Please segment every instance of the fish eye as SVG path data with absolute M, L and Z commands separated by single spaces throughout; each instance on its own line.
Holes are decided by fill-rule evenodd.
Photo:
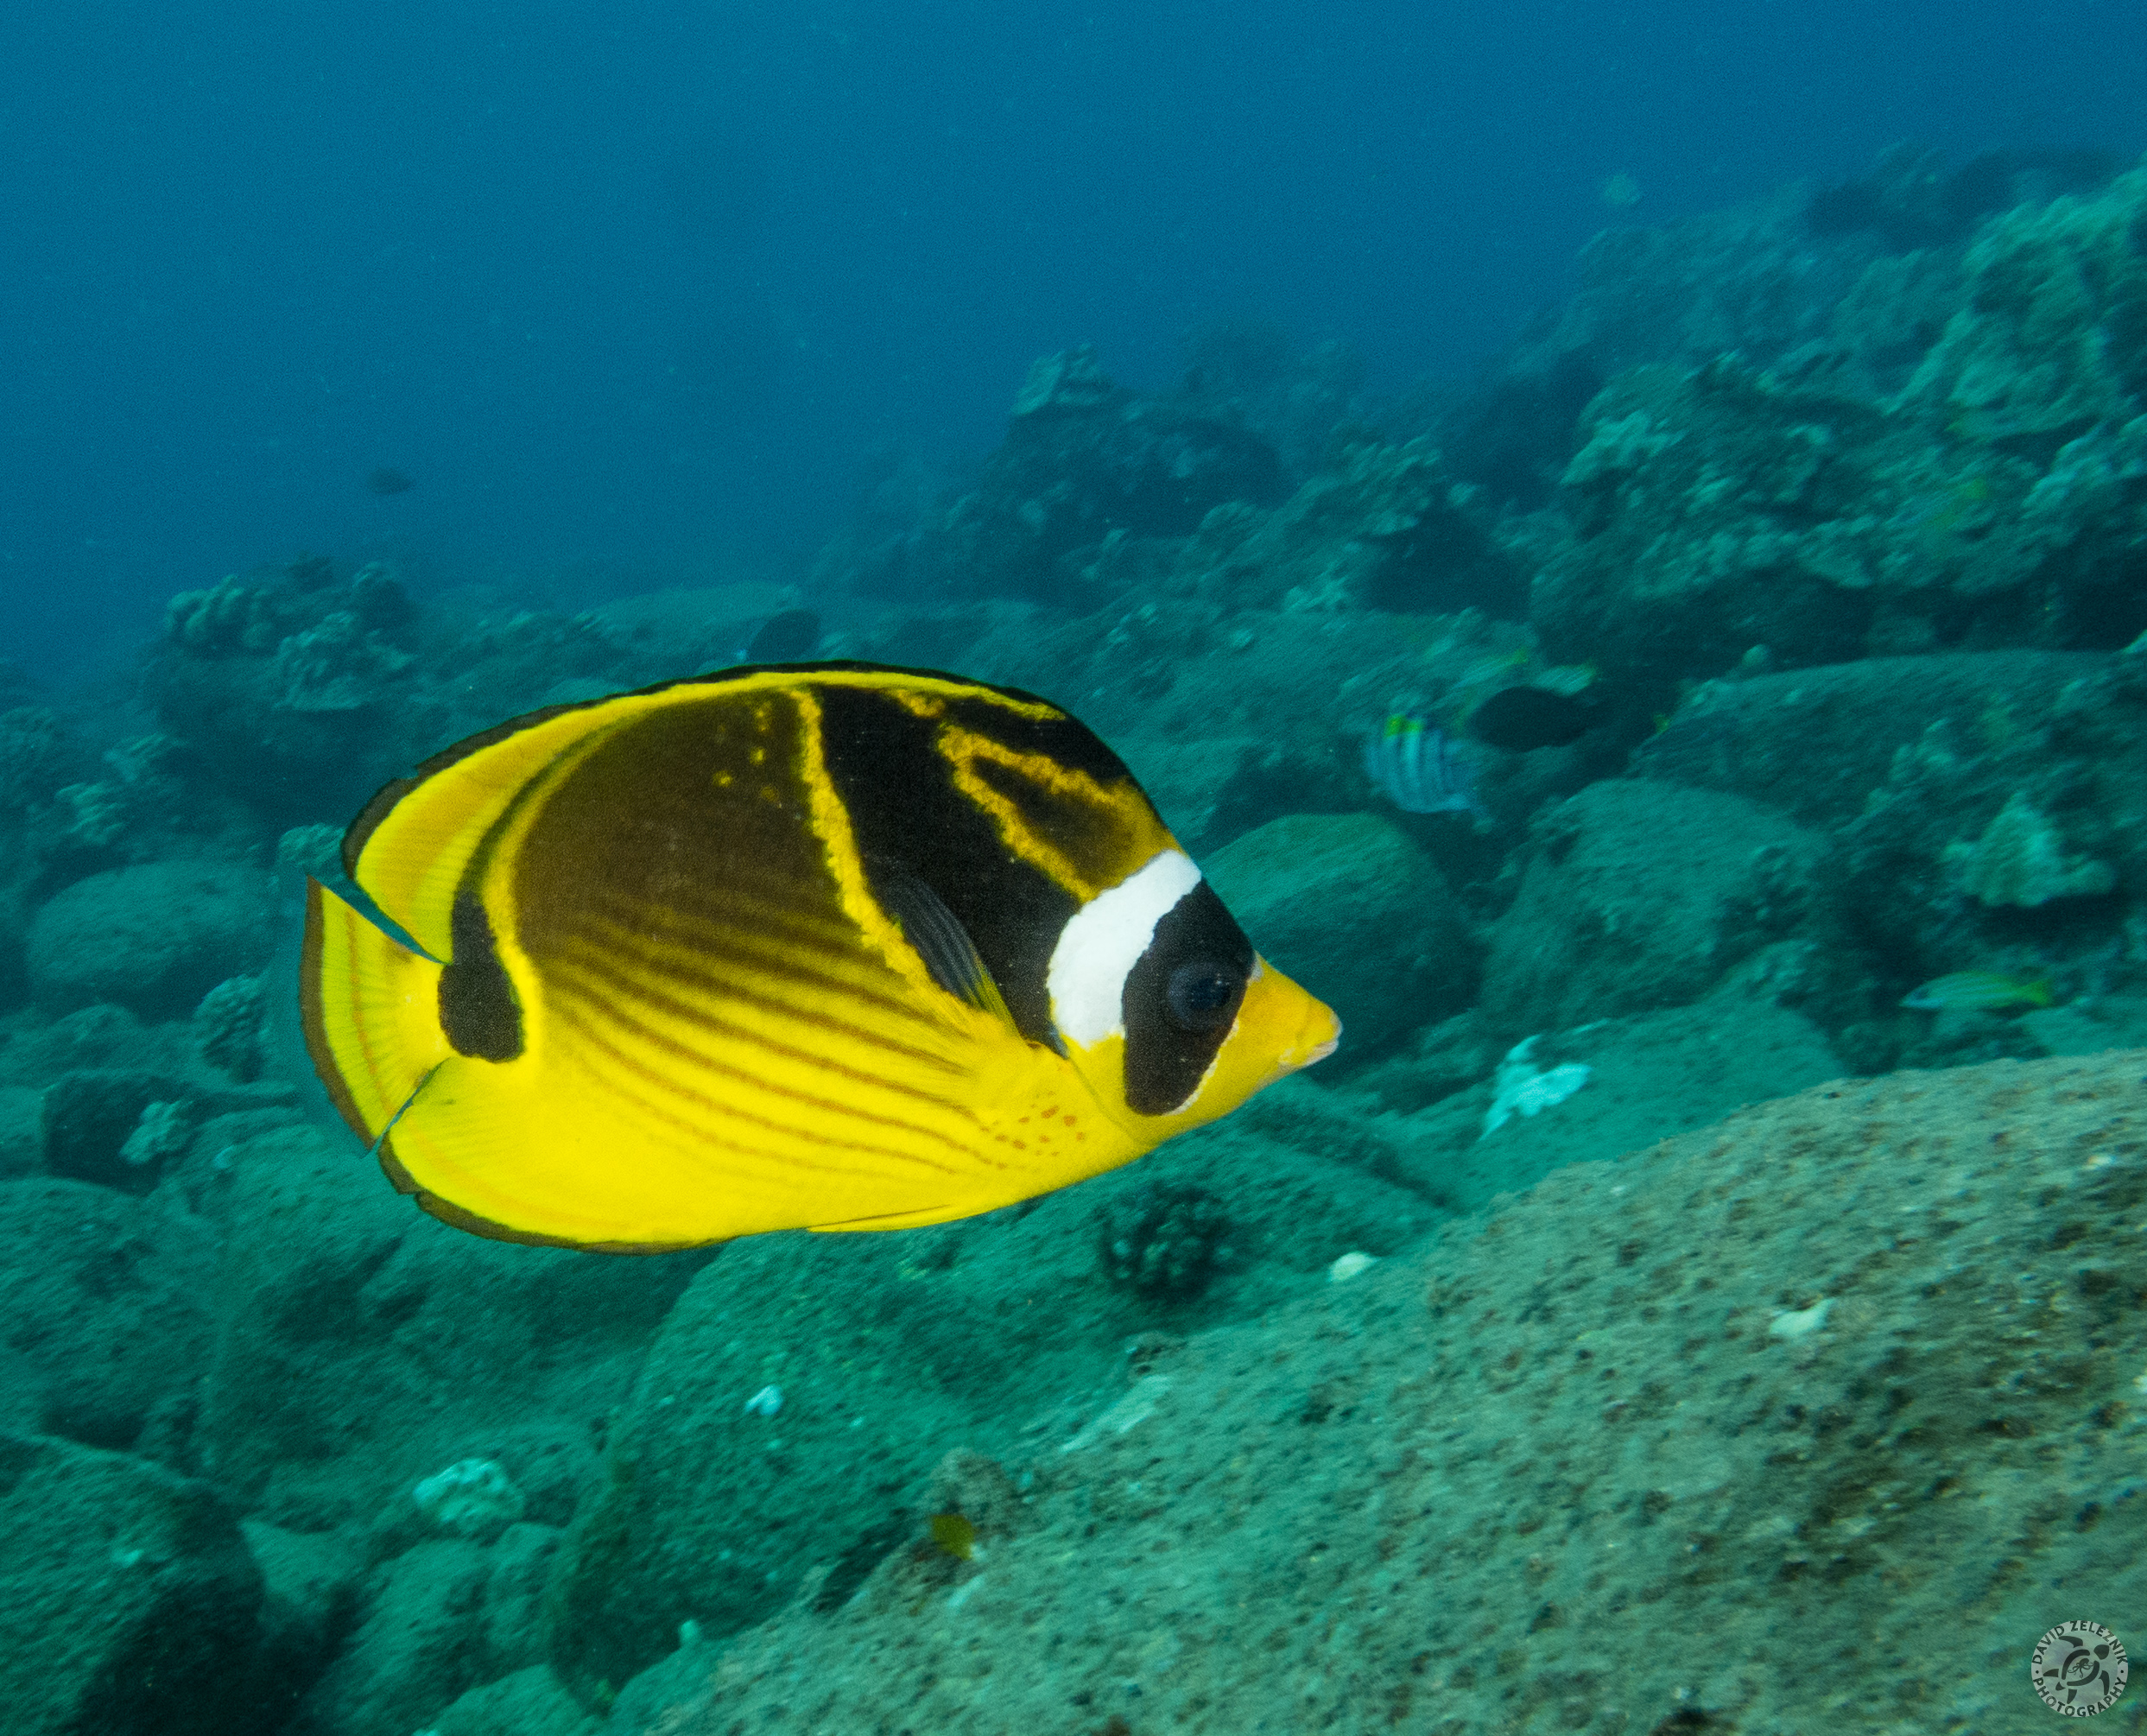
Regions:
M 1244 973 L 1216 960 L 1199 960 L 1178 966 L 1171 973 L 1167 992 L 1171 1020 L 1181 1029 L 1193 1033 L 1219 1030 L 1234 1019 L 1244 982 Z

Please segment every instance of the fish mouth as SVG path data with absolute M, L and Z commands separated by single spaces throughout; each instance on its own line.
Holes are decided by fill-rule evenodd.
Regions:
M 1293 1062 L 1291 1070 L 1300 1070 L 1315 1064 L 1333 1055 L 1339 1046 L 1343 1030 L 1340 1021 L 1327 1011 L 1327 1021 L 1332 1033 L 1323 1041 L 1307 1049 L 1301 1058 Z

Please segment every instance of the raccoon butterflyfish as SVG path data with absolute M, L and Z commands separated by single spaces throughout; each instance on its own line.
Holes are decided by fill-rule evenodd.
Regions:
M 500 1239 L 624 1251 L 656 1251 L 781 1229 L 889 1230 L 965 1217 L 1038 1195 L 1124 1163 L 1331 1052 L 1340 1031 L 1332 1011 L 1261 959 L 1118 758 L 1086 726 L 1041 698 L 938 673 L 840 662 L 736 669 L 517 718 L 449 748 L 378 792 L 345 834 L 342 861 L 359 902 L 309 880 L 300 993 L 307 1048 L 335 1105 L 400 1188 L 451 1224 Z

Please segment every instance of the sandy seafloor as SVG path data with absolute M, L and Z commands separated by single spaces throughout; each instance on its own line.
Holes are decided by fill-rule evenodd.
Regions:
M 0 680 L 0 1724 L 25 1736 L 715 1736 L 717 1733 L 2010 1732 L 2049 1727 L 2028 1662 L 2046 1628 L 2087 1619 L 2147 1644 L 2147 171 L 2021 156 L 1978 168 L 1967 209 L 1939 162 L 1908 154 L 1855 182 L 1593 244 L 1574 291 L 1474 385 L 1369 401 L 1331 355 L 1224 343 L 1168 392 L 1127 391 L 1082 351 L 1040 361 L 991 460 L 960 485 L 885 487 L 808 573 L 707 581 L 573 613 L 502 590 L 425 591 L 389 561 L 303 560 L 185 592 L 124 678 L 74 698 Z M 817 611 L 816 654 L 955 668 L 1055 698 L 1117 745 L 1263 951 L 1341 1011 L 1344 1050 L 1215 1127 L 1034 1206 L 900 1235 L 768 1238 L 636 1260 L 485 1243 L 422 1218 L 310 1100 L 291 1036 L 291 890 L 380 781 L 504 716 L 727 664 L 776 611 Z M 1406 814 L 1365 774 L 1360 743 L 1397 710 L 1453 732 L 1475 809 Z M 1505 687 L 1583 683 L 1590 715 L 1576 740 L 1531 749 L 1472 735 L 1473 708 Z M 1968 971 L 2026 986 L 2004 1006 L 1903 1007 L 1919 986 Z M 2101 1727 L 2147 1728 L 2135 1683 Z

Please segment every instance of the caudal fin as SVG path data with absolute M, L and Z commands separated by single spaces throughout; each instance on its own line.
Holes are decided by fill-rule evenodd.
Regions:
M 406 1106 L 425 1077 L 451 1053 L 440 1022 L 438 989 L 443 965 L 405 947 L 319 880 L 308 878 L 301 968 L 302 1030 L 313 1064 L 343 1119 L 371 1147 Z

